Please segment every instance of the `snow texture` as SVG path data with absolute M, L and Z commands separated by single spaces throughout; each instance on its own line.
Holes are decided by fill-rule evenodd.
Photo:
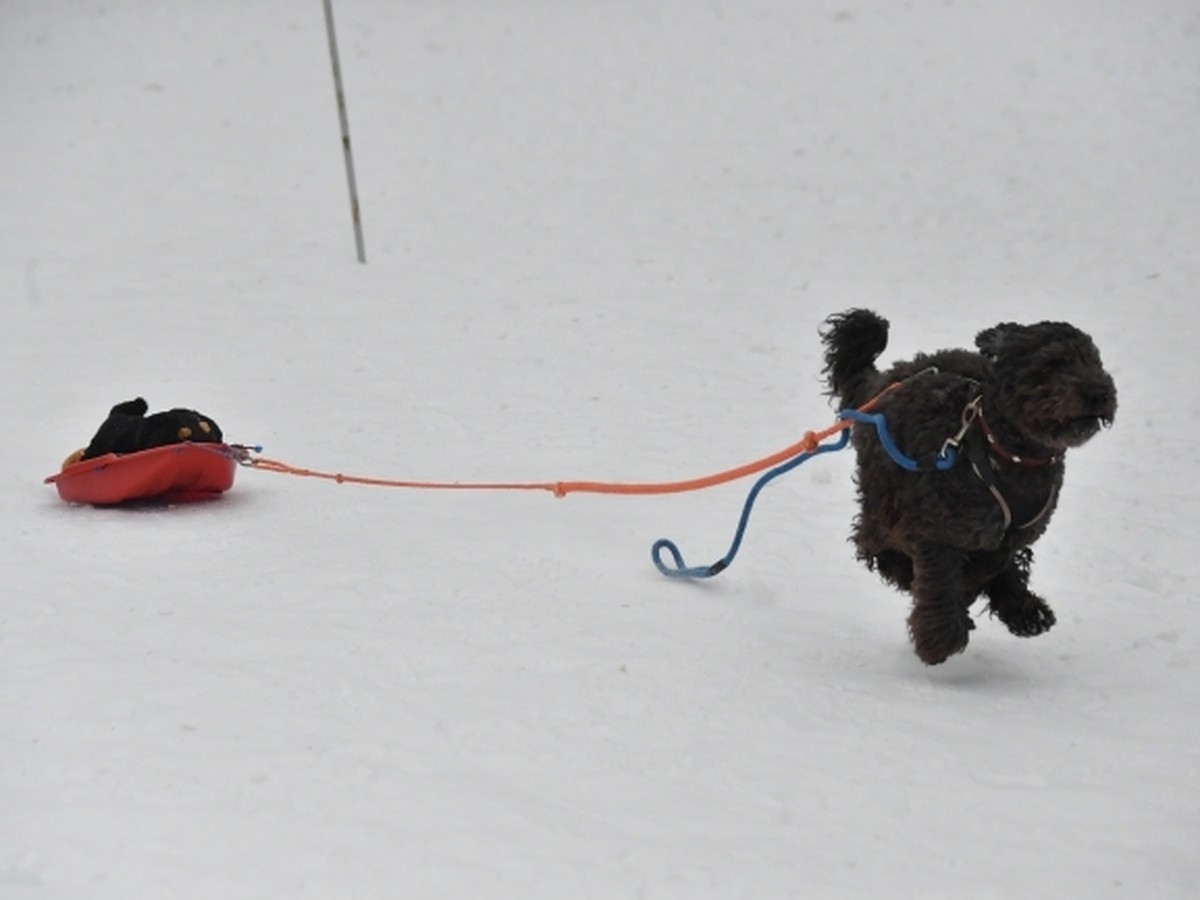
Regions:
M 355 260 L 321 4 L 6 0 L 0 10 L 0 296 L 0 413 L 10 436 L 0 451 L 0 896 L 7 898 L 1023 898 L 1200 897 L 1200 628 L 1197 310 L 1200 258 L 1200 8 L 1189 0 L 889 0 L 420 3 L 336 0 L 369 264 Z M 345 486 L 244 469 L 226 498 L 206 505 L 120 510 L 67 506 L 42 482 L 121 399 L 202 408 L 236 439 L 297 465 L 408 479 L 681 479 L 776 451 L 832 419 L 818 383 L 820 320 L 850 306 L 872 306 L 893 320 L 891 358 L 969 342 L 994 322 L 1068 319 L 1093 334 L 1121 392 L 1116 427 L 1071 455 L 1061 507 L 1040 549 L 1033 582 L 1060 617 L 1048 636 L 1020 641 L 982 614 L 967 654 L 925 669 L 905 641 L 906 600 L 856 565 L 846 538 L 854 508 L 849 454 L 815 459 L 764 492 L 737 564 L 711 583 L 681 585 L 654 572 L 649 544 L 669 535 L 697 565 L 723 554 L 748 483 L 662 499 L 412 492 Z

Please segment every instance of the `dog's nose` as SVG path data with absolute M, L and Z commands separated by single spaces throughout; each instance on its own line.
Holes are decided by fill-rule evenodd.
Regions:
M 1082 393 L 1084 401 L 1088 409 L 1098 415 L 1111 417 L 1116 405 L 1115 386 L 1105 383 L 1096 383 L 1085 387 Z

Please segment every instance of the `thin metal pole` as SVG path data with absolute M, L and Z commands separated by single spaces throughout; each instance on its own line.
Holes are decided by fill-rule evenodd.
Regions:
M 324 0 L 324 9 L 336 95 L 352 214 L 358 261 L 362 264 L 366 262 L 360 210 L 355 177 L 347 111 L 341 75 L 332 8 L 332 0 Z

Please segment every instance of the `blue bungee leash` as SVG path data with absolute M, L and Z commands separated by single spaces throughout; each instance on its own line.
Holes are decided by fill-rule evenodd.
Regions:
M 651 548 L 652 559 L 659 572 L 668 577 L 683 579 L 708 579 L 719 574 L 731 565 L 741 546 L 753 507 L 762 489 L 774 479 L 794 469 L 816 455 L 842 450 L 849 443 L 851 428 L 847 425 L 841 429 L 836 439 L 828 443 L 819 443 L 762 475 L 751 488 L 745 500 L 731 544 L 725 555 L 709 566 L 687 566 L 678 547 L 672 540 L 661 538 Z M 883 414 L 845 408 L 838 415 L 839 422 L 873 426 L 882 446 L 894 462 L 910 472 L 931 471 L 930 466 L 925 466 L 903 453 L 894 442 Z M 945 471 L 954 466 L 958 457 L 957 448 L 973 418 L 964 414 L 963 426 L 956 435 L 946 440 L 934 459 L 932 470 Z M 673 567 L 662 560 L 664 552 L 671 557 Z

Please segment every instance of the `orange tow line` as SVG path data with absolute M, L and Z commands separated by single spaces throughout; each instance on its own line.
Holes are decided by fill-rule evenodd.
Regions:
M 758 460 L 720 472 L 688 480 L 661 482 L 559 481 L 545 482 L 445 481 L 405 480 L 363 476 L 305 468 L 262 456 L 246 457 L 242 463 L 253 468 L 276 473 L 333 481 L 339 484 L 353 484 L 378 487 L 453 491 L 547 491 L 560 498 L 572 493 L 623 495 L 658 495 L 699 491 L 746 477 L 780 464 L 803 454 L 815 452 L 822 441 L 851 427 L 853 422 L 843 419 L 819 431 L 807 431 L 800 441 Z M 858 408 L 861 412 L 869 412 L 888 394 L 900 386 L 899 382 L 892 384 Z

